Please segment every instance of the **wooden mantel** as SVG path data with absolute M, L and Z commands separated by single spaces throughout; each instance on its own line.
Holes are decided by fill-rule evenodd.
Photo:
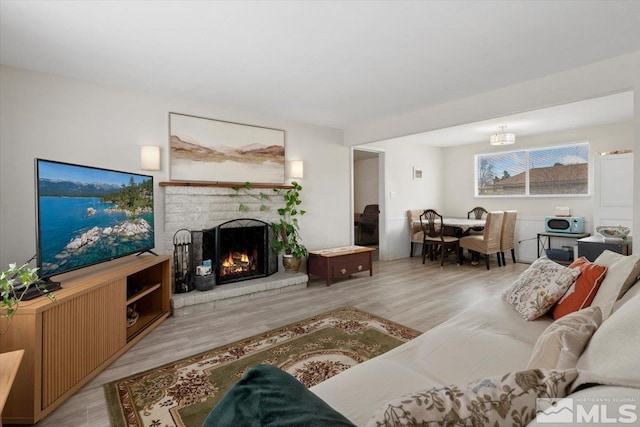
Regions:
M 162 187 L 169 187 L 173 186 L 178 187 L 208 187 L 231 188 L 241 188 L 245 187 L 245 183 L 210 182 L 196 182 L 174 181 L 163 181 L 158 184 Z M 273 184 L 251 183 L 251 189 L 290 189 L 294 187 L 292 185 L 278 184 Z

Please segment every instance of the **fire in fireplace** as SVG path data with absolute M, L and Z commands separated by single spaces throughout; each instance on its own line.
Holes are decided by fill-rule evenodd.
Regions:
M 221 278 L 234 275 L 248 273 L 256 271 L 258 267 L 257 263 L 258 257 L 258 252 L 256 247 L 254 247 L 249 256 L 247 248 L 242 252 L 234 251 L 230 250 L 227 256 L 223 256 L 220 263 L 220 276 Z
M 223 223 L 217 227 L 216 240 L 217 254 L 220 254 L 217 260 L 218 267 L 216 271 L 218 284 L 230 283 L 254 278 L 268 276 L 277 272 L 277 252 L 272 244 L 275 236 L 268 223 L 254 219 L 238 219 Z

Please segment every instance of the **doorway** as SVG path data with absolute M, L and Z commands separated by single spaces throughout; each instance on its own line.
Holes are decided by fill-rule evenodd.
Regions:
M 384 185 L 384 151 L 368 148 L 352 148 L 352 207 L 353 221 L 352 242 L 357 245 L 377 248 L 373 258 L 384 260 L 386 255 Z

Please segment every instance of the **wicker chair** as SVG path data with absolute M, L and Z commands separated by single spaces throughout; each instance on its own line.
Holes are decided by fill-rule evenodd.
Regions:
M 507 265 L 506 264 L 505 255 L 505 251 L 510 249 L 512 257 L 513 263 L 516 263 L 515 252 L 515 230 L 517 215 L 517 211 L 513 210 L 504 211 L 504 217 L 502 226 L 500 250 L 500 254 L 502 261 L 503 266 Z
M 441 268 L 444 264 L 444 260 L 447 254 L 447 247 L 454 247 L 456 256 L 456 260 L 459 265 L 459 238 L 452 236 L 444 235 L 443 217 L 434 210 L 430 209 L 424 211 L 420 216 L 420 222 L 423 232 L 422 264 L 425 264 L 426 255 L 428 249 L 431 261 L 435 260 L 434 248 L 439 248 L 441 253 Z
M 486 255 L 486 269 L 490 270 L 490 254 L 497 254 L 498 262 L 498 266 L 501 266 L 500 248 L 502 225 L 504 214 L 501 210 L 498 212 L 489 212 L 486 217 L 485 227 L 482 235 L 470 235 L 461 238 L 459 244 L 461 253 L 463 248 L 467 248 L 472 253 L 472 257 L 479 253 Z M 462 265 L 462 252 L 460 255 L 460 262 Z

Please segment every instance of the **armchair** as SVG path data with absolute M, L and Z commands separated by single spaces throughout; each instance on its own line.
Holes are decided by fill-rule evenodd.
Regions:
M 355 240 L 355 245 L 377 245 L 379 242 L 379 204 L 365 205 L 365 207 L 356 227 Z

